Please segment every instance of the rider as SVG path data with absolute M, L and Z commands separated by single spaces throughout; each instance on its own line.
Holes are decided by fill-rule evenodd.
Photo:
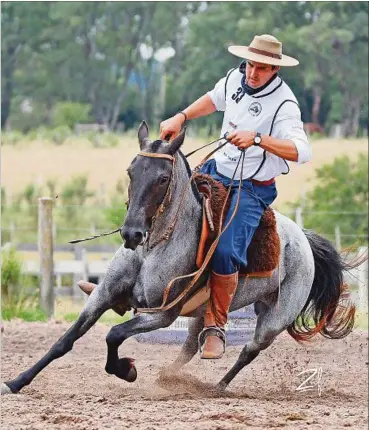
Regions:
M 221 237 L 211 261 L 211 275 L 209 281 L 211 296 L 204 318 L 205 327 L 202 337 L 204 341 L 201 352 L 201 358 L 219 358 L 224 354 L 225 340 L 224 330 L 230 305 L 238 283 L 238 270 L 247 266 L 247 249 L 264 211 L 277 197 L 275 177 L 289 172 L 287 160 L 303 164 L 311 159 L 311 149 L 301 121 L 301 113 L 294 94 L 278 74 L 280 66 L 295 66 L 300 63 L 295 59 L 282 54 L 282 43 L 270 35 L 255 36 L 250 46 L 231 46 L 227 49 L 231 54 L 244 59 L 239 67 L 231 70 L 208 92 L 185 109 L 160 124 L 160 138 L 165 139 L 169 134 L 172 139 L 178 135 L 185 121 L 208 115 L 216 111 L 224 111 L 221 136 L 228 132 L 227 138 L 229 142 L 201 167 L 201 172 L 208 174 L 225 185 L 229 185 L 241 154 L 239 149 L 246 150 L 242 176 L 243 182 L 238 210 L 235 217 L 228 228 Z M 225 224 L 232 213 L 237 199 L 237 191 L 241 170 L 239 164 L 230 196 L 230 206 Z

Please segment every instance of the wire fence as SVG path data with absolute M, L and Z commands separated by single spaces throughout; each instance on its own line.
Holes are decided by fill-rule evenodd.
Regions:
M 67 244 L 71 240 L 101 233 L 115 229 L 124 222 L 125 210 L 124 202 L 115 206 L 103 205 L 84 206 L 80 205 L 67 205 L 55 204 L 53 211 L 53 230 L 54 244 L 59 245 Z M 368 246 L 368 212 L 332 211 L 309 211 L 298 208 L 294 211 L 283 211 L 284 215 L 295 221 L 299 226 L 315 230 L 335 244 L 338 250 L 351 245 Z M 19 216 L 3 216 L 1 231 L 2 244 L 9 242 L 18 245 L 24 243 L 37 243 L 38 222 L 37 217 L 37 205 L 31 205 L 27 214 L 20 221 Z M 105 243 L 118 246 L 122 242 L 120 236 L 116 235 L 97 240 L 98 243 Z M 317 225 L 314 225 L 314 217 L 318 220 Z M 322 222 L 321 217 L 327 218 Z

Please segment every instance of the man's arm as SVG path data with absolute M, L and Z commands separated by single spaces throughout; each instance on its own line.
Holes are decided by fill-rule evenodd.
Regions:
M 216 108 L 208 94 L 205 94 L 185 109 L 183 111 L 186 115 L 188 120 L 194 119 L 200 117 L 208 115 L 216 111 Z M 164 121 L 160 125 L 160 139 L 165 139 L 168 135 L 172 140 L 178 135 L 185 120 L 185 115 L 178 113 L 170 118 Z
M 280 139 L 266 135 L 261 135 L 262 139 L 260 146 L 261 148 L 289 161 L 298 161 L 298 152 L 295 144 L 292 140 L 284 139 Z M 256 132 L 246 131 L 239 130 L 241 131 L 235 131 L 229 134 L 227 138 L 231 143 L 239 147 L 239 148 L 246 149 L 254 144 L 254 137 L 256 136 Z
M 278 156 L 287 160 L 296 162 L 300 164 L 310 161 L 312 157 L 311 147 L 303 127 L 300 110 L 295 104 L 290 103 L 286 103 L 280 111 L 275 122 L 273 132 L 273 136 L 266 135 L 262 135 L 262 141 L 260 147 Z M 242 148 L 247 148 L 254 144 L 255 131 L 240 131 L 231 132 L 228 137 L 232 144 Z

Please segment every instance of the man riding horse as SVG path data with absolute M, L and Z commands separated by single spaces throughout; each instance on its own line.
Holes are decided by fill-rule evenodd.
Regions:
M 243 181 L 238 209 L 235 217 L 228 228 L 221 237 L 211 261 L 211 274 L 209 281 L 211 296 L 205 315 L 205 330 L 202 336 L 205 340 L 201 350 L 201 358 L 219 358 L 224 354 L 225 342 L 224 330 L 230 305 L 237 286 L 239 270 L 247 266 L 247 250 L 264 211 L 277 197 L 275 177 L 290 172 L 287 160 L 302 163 L 308 162 L 311 158 L 311 149 L 301 121 L 301 114 L 296 98 L 291 90 L 278 74 L 280 66 L 295 66 L 299 64 L 297 60 L 282 53 L 282 43 L 270 35 L 255 36 L 250 46 L 229 46 L 228 51 L 234 55 L 245 59 L 238 68 L 232 69 L 208 92 L 185 109 L 160 124 L 160 139 L 174 138 L 178 135 L 185 121 L 208 115 L 216 111 L 224 111 L 221 136 L 227 135 L 229 143 L 201 168 L 201 172 L 208 174 L 227 187 L 231 182 L 240 154 L 239 150 L 246 150 L 246 155 L 242 175 L 239 168 L 235 174 L 230 197 L 230 206 L 225 223 L 227 223 L 236 203 L 239 178 L 248 179 Z

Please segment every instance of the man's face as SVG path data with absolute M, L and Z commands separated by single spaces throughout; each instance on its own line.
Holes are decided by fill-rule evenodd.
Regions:
M 278 72 L 280 66 L 276 66 L 273 70 L 273 66 L 248 60 L 246 67 L 246 83 L 252 88 L 256 89 L 262 86 L 271 79 L 274 74 Z

